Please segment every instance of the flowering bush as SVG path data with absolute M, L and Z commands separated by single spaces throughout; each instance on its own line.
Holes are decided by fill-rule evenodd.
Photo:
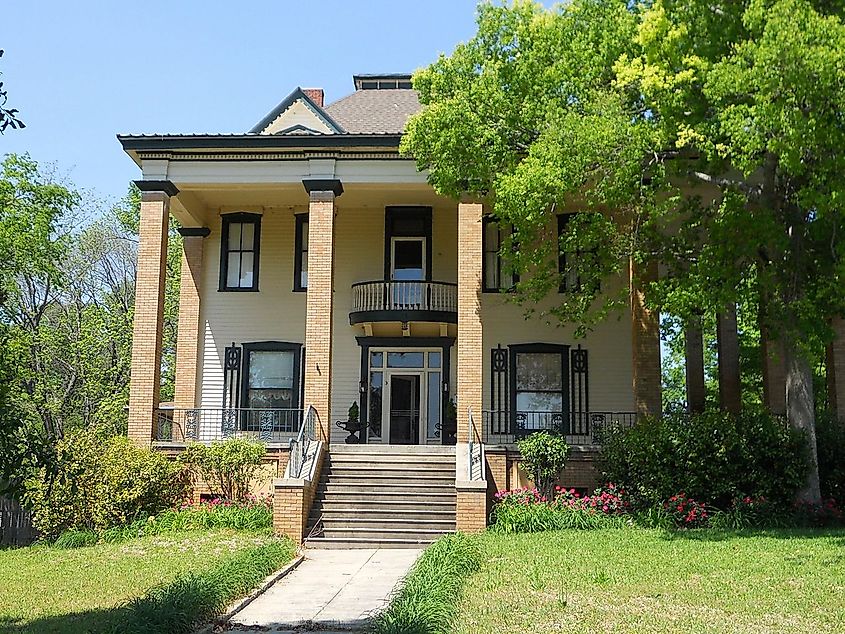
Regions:
M 698 502 L 681 492 L 669 498 L 663 505 L 664 510 L 666 511 L 678 527 L 691 528 L 704 526 L 708 523 L 709 516 L 704 504 Z
M 573 528 L 585 529 L 620 525 L 621 516 L 631 507 L 624 497 L 624 491 L 611 484 L 596 490 L 592 496 L 580 496 L 575 490 L 556 487 L 552 499 L 542 495 L 537 489 L 522 488 L 509 491 L 501 491 L 494 495 L 496 503 L 493 514 L 495 529 L 505 532 L 532 532 Z
M 834 499 L 829 498 L 824 500 L 819 504 L 814 504 L 806 502 L 796 502 L 793 507 L 796 522 L 800 525 L 818 527 L 834 526 L 841 525 L 845 516 Z
M 575 490 L 556 487 L 555 505 L 562 508 L 589 510 L 611 515 L 619 515 L 628 513 L 631 509 L 631 505 L 626 496 L 625 490 L 612 483 L 608 483 L 603 487 L 596 489 L 592 495 L 580 496 Z

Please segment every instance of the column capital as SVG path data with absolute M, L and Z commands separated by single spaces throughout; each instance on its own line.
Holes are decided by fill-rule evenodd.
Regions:
M 338 179 L 331 179 L 326 178 L 322 179 L 303 179 L 302 182 L 306 192 L 312 195 L 318 192 L 329 192 L 333 193 L 335 197 L 339 197 L 344 191 L 341 181 Z
M 180 190 L 169 180 L 135 180 L 134 182 L 140 191 L 146 193 L 161 192 L 171 197 L 178 195 Z
M 207 237 L 211 232 L 210 228 L 206 227 L 181 227 L 177 229 L 179 234 L 183 237 L 191 237 L 195 236 L 200 237 Z

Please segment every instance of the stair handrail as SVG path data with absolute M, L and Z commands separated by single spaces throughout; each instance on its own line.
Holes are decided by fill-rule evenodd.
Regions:
M 316 409 L 313 405 L 308 405 L 303 420 L 296 438 L 290 440 L 290 451 L 288 472 L 290 477 L 299 479 L 304 477 L 303 473 L 306 461 L 311 444 L 317 440 L 316 435 L 317 424 L 319 420 L 319 415 Z
M 483 481 L 485 460 L 484 453 L 484 445 L 475 423 L 473 415 L 472 408 L 468 408 L 469 438 L 468 444 L 467 475 L 469 481 Z

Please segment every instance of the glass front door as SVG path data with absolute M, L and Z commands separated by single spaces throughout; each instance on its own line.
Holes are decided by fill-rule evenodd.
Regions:
M 422 375 L 418 374 L 407 375 L 403 374 L 390 374 L 390 382 L 388 416 L 390 444 L 419 444 L 419 434 L 421 415 L 421 406 L 420 391 Z
M 425 255 L 425 238 L 410 237 L 392 238 L 392 255 L 391 259 L 392 267 L 391 275 L 392 283 L 392 309 L 399 310 L 417 310 L 422 308 L 423 297 L 423 285 L 418 283 L 424 281 L 426 268 Z
M 440 444 L 444 442 L 442 422 L 443 400 L 443 357 L 441 349 L 380 349 L 371 349 L 369 353 L 369 384 L 367 404 L 367 443 L 411 444 Z

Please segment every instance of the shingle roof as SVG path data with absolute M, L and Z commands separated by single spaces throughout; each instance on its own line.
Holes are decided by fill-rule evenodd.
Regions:
M 325 107 L 325 112 L 349 134 L 399 134 L 403 132 L 407 118 L 422 109 L 416 91 L 407 89 L 383 89 L 381 90 L 357 90 L 351 94 Z

